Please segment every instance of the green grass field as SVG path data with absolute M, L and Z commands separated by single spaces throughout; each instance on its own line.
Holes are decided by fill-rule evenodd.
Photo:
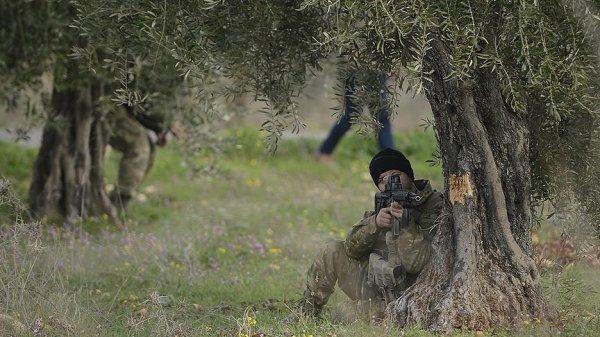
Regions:
M 355 135 L 346 137 L 337 148 L 335 165 L 322 164 L 312 159 L 319 140 L 301 139 L 283 141 L 274 156 L 264 154 L 261 135 L 251 129 L 237 129 L 235 142 L 226 151 L 212 174 L 193 174 L 176 143 L 159 150 L 156 163 L 126 215 L 127 229 L 119 231 L 104 218 L 93 219 L 68 232 L 50 220 L 42 219 L 42 233 L 24 223 L 15 226 L 6 201 L 0 210 L 3 231 L 13 234 L 2 237 L 0 256 L 4 260 L 0 272 L 0 328 L 24 336 L 250 336 L 263 333 L 267 336 L 430 336 L 427 332 L 414 328 L 401 330 L 388 324 L 374 325 L 360 321 L 348 325 L 334 324 L 326 313 L 324 321 L 302 321 L 292 325 L 281 324 L 303 291 L 306 270 L 320 245 L 329 238 L 342 238 L 364 210 L 371 209 L 375 190 L 368 174 L 368 163 L 376 148 L 375 142 Z M 555 322 L 528 321 L 513 329 L 478 332 L 456 332 L 460 335 L 514 336 L 523 335 L 544 336 L 560 332 L 562 336 L 600 336 L 600 271 L 592 262 L 573 258 L 562 264 L 557 261 L 564 255 L 558 254 L 555 262 L 550 255 L 543 270 L 548 299 L 558 312 Z M 435 139 L 432 131 L 415 130 L 396 135 L 396 144 L 411 159 L 416 176 L 431 180 L 435 188 L 444 189 L 440 166 L 429 166 L 435 151 Z M 35 152 L 10 143 L 0 143 L 0 175 L 10 181 L 17 196 L 25 200 Z M 114 181 L 118 157 L 112 153 L 107 164 L 107 185 Z M 550 241 L 560 227 L 549 224 L 545 240 Z M 331 306 L 345 300 L 338 291 L 332 300 Z

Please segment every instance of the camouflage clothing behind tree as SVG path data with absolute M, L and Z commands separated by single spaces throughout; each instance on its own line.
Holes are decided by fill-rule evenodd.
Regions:
M 109 137 L 109 143 L 113 148 L 122 153 L 122 157 L 120 161 L 117 181 L 114 189 L 111 193 L 111 198 L 114 204 L 124 208 L 137 190 L 145 177 L 150 170 L 153 164 L 155 146 L 148 133 L 147 128 L 157 133 L 165 132 L 166 128 L 164 125 L 165 116 L 157 113 L 151 114 L 143 114 L 141 113 L 134 115 L 131 108 L 120 107 L 110 114 L 106 124 Z
M 363 218 L 353 226 L 345 241 L 337 240 L 329 241 L 315 259 L 308 272 L 307 285 L 303 298 L 315 312 L 319 312 L 333 292 L 336 283 L 351 300 L 363 300 L 370 305 L 370 310 L 382 313 L 387 301 L 396 297 L 416 280 L 431 255 L 431 242 L 436 228 L 435 221 L 441 212 L 443 205 L 443 197 L 441 193 L 434 191 L 428 181 L 414 181 L 422 200 L 410 209 L 411 215 L 408 227 L 402 228 L 397 239 L 392 239 L 391 232 L 378 229 L 375 222 L 376 214 L 372 211 L 366 212 Z

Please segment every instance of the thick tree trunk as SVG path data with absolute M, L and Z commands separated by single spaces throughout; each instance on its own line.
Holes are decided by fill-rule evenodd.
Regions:
M 52 118 L 45 127 L 39 153 L 35 163 L 32 182 L 29 192 L 29 202 L 35 214 L 41 216 L 60 214 L 65 216 L 67 224 L 71 224 L 79 218 L 107 214 L 115 223 L 119 224 L 117 214 L 104 189 L 103 165 L 106 142 L 102 126 L 102 114 L 96 105 L 101 94 L 101 85 L 89 85 L 83 89 L 54 90 L 52 98 Z
M 434 243 L 434 256 L 414 286 L 408 289 L 403 296 L 392 304 L 390 313 L 404 326 L 418 323 L 434 331 L 449 332 L 456 328 L 483 329 L 490 327 L 517 324 L 527 319 L 544 317 L 546 308 L 539 274 L 532 258 L 531 230 L 529 144 L 526 117 L 513 111 L 505 102 L 498 79 L 488 70 L 479 70 L 471 79 L 460 81 L 455 79 L 445 80 L 450 72 L 448 52 L 442 43 L 434 42 L 426 61 L 433 73 L 431 82 L 427 82 L 427 96 L 434 114 L 444 167 L 446 198 L 447 202 Z

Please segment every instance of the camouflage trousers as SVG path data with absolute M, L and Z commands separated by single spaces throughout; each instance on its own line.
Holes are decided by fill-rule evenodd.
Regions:
M 352 258 L 347 255 L 343 240 L 329 240 L 314 260 L 308 272 L 307 279 L 307 285 L 304 295 L 304 299 L 316 308 L 322 308 L 327 302 L 329 297 L 333 294 L 336 284 L 355 304 L 345 306 L 355 308 L 362 315 L 367 314 L 371 316 L 375 315 L 382 316 L 385 309 L 384 297 L 375 287 L 368 284 L 368 260 L 360 261 Z
M 120 161 L 117 181 L 115 187 L 113 194 L 129 200 L 134 193 L 139 187 L 152 166 L 154 157 L 154 145 L 151 141 L 145 127 L 122 109 L 119 109 L 110 115 L 107 123 L 109 139 L 109 144 L 116 150 L 122 153 L 122 157 Z

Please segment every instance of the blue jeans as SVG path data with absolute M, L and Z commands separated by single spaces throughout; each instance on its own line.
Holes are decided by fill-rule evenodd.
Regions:
M 357 111 L 356 106 L 351 98 L 355 89 L 355 74 L 350 74 L 345 81 L 344 104 L 345 107 L 343 116 L 340 118 L 339 122 L 334 125 L 329 134 L 320 147 L 319 152 L 325 154 L 331 154 L 334 150 L 338 143 L 344 135 L 351 127 L 351 115 Z M 377 136 L 380 149 L 394 148 L 394 143 L 392 133 L 392 128 L 387 107 L 378 110 L 378 121 L 382 124 L 382 128 L 378 131 Z M 383 76 L 381 94 L 383 99 L 383 103 L 387 106 L 387 92 L 384 87 L 385 79 Z

